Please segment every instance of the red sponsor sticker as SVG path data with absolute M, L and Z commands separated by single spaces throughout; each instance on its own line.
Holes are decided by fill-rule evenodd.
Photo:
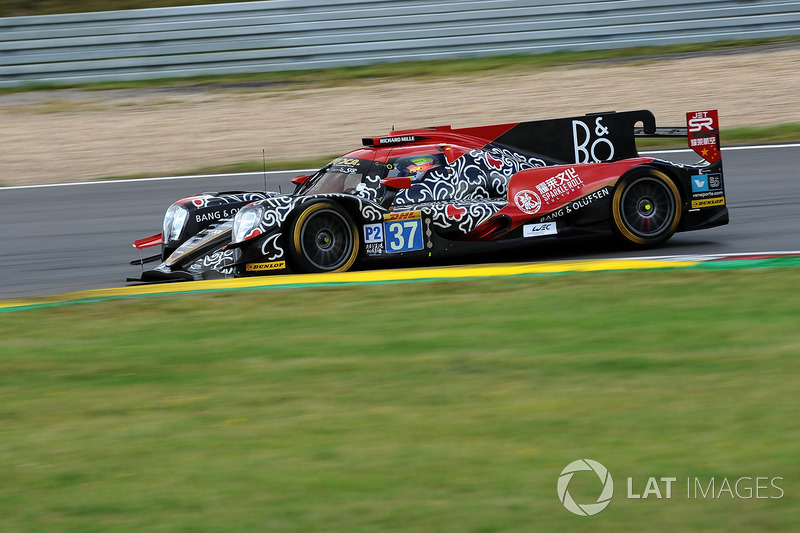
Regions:
M 719 136 L 719 129 L 718 114 L 717 110 L 708 110 L 710 111 L 691 112 L 686 114 L 689 147 L 711 164 L 715 163 L 721 159 Z

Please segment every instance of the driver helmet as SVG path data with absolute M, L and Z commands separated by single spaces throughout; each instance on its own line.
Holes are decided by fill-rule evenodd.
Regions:
M 439 164 L 433 156 L 427 155 L 420 156 L 412 156 L 406 161 L 404 167 L 400 169 L 400 176 L 410 176 L 414 181 L 422 179 L 425 173 L 430 170 L 439 166 Z

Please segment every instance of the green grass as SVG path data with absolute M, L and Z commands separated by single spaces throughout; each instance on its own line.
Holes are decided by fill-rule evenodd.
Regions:
M 790 142 L 800 140 L 800 124 L 783 124 L 769 127 L 746 127 L 730 129 L 727 133 L 723 130 L 720 132 L 722 145 L 729 144 L 739 144 L 753 142 L 767 143 L 768 142 Z
M 261 86 L 287 86 L 320 87 L 347 86 L 369 82 L 383 82 L 483 76 L 515 75 L 550 68 L 568 66 L 605 66 L 608 62 L 623 61 L 647 62 L 683 54 L 706 54 L 717 51 L 744 49 L 753 47 L 792 44 L 800 42 L 800 35 L 763 39 L 726 40 L 708 43 L 629 48 L 592 51 L 560 51 L 532 54 L 518 54 L 444 60 L 391 63 L 337 68 L 179 78 L 166 78 L 149 80 L 76 84 L 36 84 L 20 87 L 0 88 L 0 94 L 40 90 L 52 90 L 70 88 L 89 90 L 138 89 L 161 87 L 195 86 L 257 88 Z
M 230 531 L 419 531 L 442 532 L 542 531 L 787 531 L 799 529 L 800 425 L 796 425 L 800 300 L 786 296 L 800 281 L 799 269 L 645 272 L 219 293 L 111 301 L 4 314 L 0 320 L 0 510 L 0 530 L 17 532 Z M 617 491 L 611 505 L 598 516 L 580 519 L 563 509 L 556 496 L 556 481 L 563 467 L 579 457 L 601 461 L 613 474 Z M 733 480 L 746 476 L 781 477 L 782 499 L 685 499 L 685 478 Z M 629 500 L 624 497 L 629 475 L 640 494 L 648 477 L 678 477 L 672 500 Z M 572 495 L 585 498 L 600 491 L 576 477 Z

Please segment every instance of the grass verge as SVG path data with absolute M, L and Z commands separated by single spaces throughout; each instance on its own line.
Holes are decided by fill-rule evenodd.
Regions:
M 207 86 L 223 88 L 253 88 L 276 85 L 314 87 L 346 86 L 368 82 L 381 82 L 423 80 L 477 76 L 517 75 L 521 73 L 562 66 L 603 66 L 610 62 L 625 61 L 646 62 L 689 55 L 752 49 L 759 47 L 772 47 L 800 43 L 800 35 L 762 39 L 725 40 L 707 43 L 625 48 L 619 49 L 588 51 L 561 51 L 532 54 L 516 54 L 474 58 L 390 63 L 337 68 L 179 78 L 168 78 L 134 81 L 75 84 L 35 84 L 22 87 L 0 88 L 0 94 L 19 92 L 73 88 L 91 90 L 139 89 L 190 86 Z
M 0 323 L 0 429 L 0 509 L 0 529 L 7 531 L 454 531 L 614 531 L 797 530 L 800 470 L 797 384 L 800 300 L 786 297 L 786 288 L 800 284 L 800 269 L 639 272 L 205 294 L 166 298 L 121 300 L 6 314 Z M 593 458 L 608 467 L 617 486 L 612 504 L 598 516 L 583 519 L 567 512 L 558 501 L 555 482 L 565 465 L 579 458 Z M 686 480 L 729 482 L 746 477 L 755 491 L 756 477 L 784 478 L 760 492 L 761 498 L 686 498 Z M 649 477 L 677 477 L 672 499 L 626 499 L 627 476 L 640 495 Z M 582 503 L 597 498 L 600 484 L 576 477 L 570 493 Z

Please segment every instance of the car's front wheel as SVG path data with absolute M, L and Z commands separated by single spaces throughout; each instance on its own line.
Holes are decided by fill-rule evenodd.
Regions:
M 612 199 L 612 218 L 615 234 L 625 242 L 636 247 L 651 247 L 662 243 L 669 239 L 677 230 L 680 220 L 680 194 L 674 182 L 662 172 L 651 168 L 646 168 L 638 171 L 622 179 L 615 189 Z
M 321 201 L 303 207 L 291 225 L 291 239 L 290 254 L 294 268 L 303 272 L 344 272 L 353 265 L 357 257 L 359 246 L 359 237 L 352 219 L 346 211 L 334 203 Z

